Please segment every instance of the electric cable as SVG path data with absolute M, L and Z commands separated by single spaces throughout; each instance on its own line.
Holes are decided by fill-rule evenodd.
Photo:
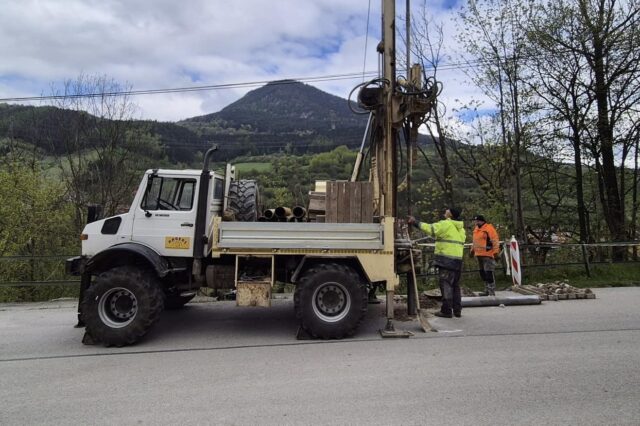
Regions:
M 299 82 L 304 82 L 308 83 L 330 81 L 353 79 L 362 77 L 363 73 L 357 72 L 331 75 L 256 81 L 246 82 L 228 83 L 160 89 L 149 89 L 78 94 L 47 95 L 19 97 L 10 97 L 0 98 L 0 102 L 23 102 L 81 98 L 93 98 L 117 96 L 129 96 L 195 92 L 233 89 L 253 87 L 259 87 L 268 84 L 276 85 L 293 84 Z M 495 59 L 491 58 L 445 64 L 437 67 L 438 71 L 461 70 L 494 63 Z M 505 57 L 503 61 L 524 60 L 540 57 L 532 54 L 530 55 L 523 55 L 519 58 Z M 379 63 L 377 72 L 373 71 L 365 72 L 364 75 L 379 76 L 381 67 Z M 427 67 L 424 71 L 436 69 L 435 67 Z M 406 71 L 401 68 L 397 71 Z M 558 50 L 558 54 L 563 53 Z

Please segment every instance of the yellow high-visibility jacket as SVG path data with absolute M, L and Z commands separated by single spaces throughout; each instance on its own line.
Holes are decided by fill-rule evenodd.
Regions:
M 445 219 L 438 222 L 431 224 L 420 222 L 416 222 L 416 226 L 426 234 L 435 238 L 435 264 L 440 267 L 453 270 L 458 270 L 462 268 L 463 249 L 466 238 L 466 234 L 463 222 L 457 220 Z

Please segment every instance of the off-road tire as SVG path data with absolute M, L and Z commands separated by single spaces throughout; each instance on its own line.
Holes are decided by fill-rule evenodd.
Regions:
M 130 266 L 123 266 L 108 270 L 100 274 L 86 291 L 82 304 L 83 318 L 86 325 L 86 331 L 96 340 L 107 346 L 123 346 L 135 343 L 143 337 L 158 319 L 163 309 L 164 296 L 157 278 L 151 272 Z
M 259 215 L 258 209 L 259 197 L 259 192 L 257 182 L 254 180 L 237 180 L 239 181 L 234 181 L 230 184 L 228 198 L 228 208 L 234 211 L 236 220 L 246 222 L 256 222 Z
M 182 296 L 178 294 L 169 293 L 165 293 L 164 306 L 165 310 L 175 310 L 183 308 L 185 304 L 192 300 L 195 296 L 195 294 L 188 296 Z
M 325 339 L 339 339 L 353 335 L 356 331 L 366 314 L 368 306 L 368 293 L 366 283 L 357 272 L 348 266 L 336 263 L 328 263 L 313 266 L 305 271 L 297 285 L 294 295 L 294 303 L 296 316 L 300 323 L 301 327 L 313 337 Z

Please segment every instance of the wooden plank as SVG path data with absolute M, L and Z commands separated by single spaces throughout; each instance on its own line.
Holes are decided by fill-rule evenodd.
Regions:
M 348 182 L 338 182 L 338 204 L 337 202 L 338 210 L 338 223 L 348 223 L 349 219 L 349 210 L 350 206 L 349 201 L 349 195 Z
M 324 196 L 321 199 L 317 198 L 310 198 L 309 201 L 308 209 L 307 210 L 309 213 L 324 212 L 326 208 L 326 200 Z
M 361 223 L 373 223 L 373 186 L 371 182 L 361 182 Z
M 360 182 L 350 182 L 349 185 L 349 223 L 361 223 L 361 187 Z
M 316 215 L 315 217 L 315 221 L 319 223 L 325 223 L 325 215 Z
M 337 223 L 338 219 L 338 211 L 337 196 L 338 198 L 337 182 L 333 181 L 328 181 L 326 187 L 327 191 L 325 212 L 326 216 L 325 219 L 327 223 Z

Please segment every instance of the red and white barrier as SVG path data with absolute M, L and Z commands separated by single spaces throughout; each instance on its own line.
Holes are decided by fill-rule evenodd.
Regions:
M 521 262 L 518 242 L 513 235 L 509 244 L 509 250 L 511 261 L 510 263 L 512 280 L 514 285 L 518 286 L 522 285 Z

